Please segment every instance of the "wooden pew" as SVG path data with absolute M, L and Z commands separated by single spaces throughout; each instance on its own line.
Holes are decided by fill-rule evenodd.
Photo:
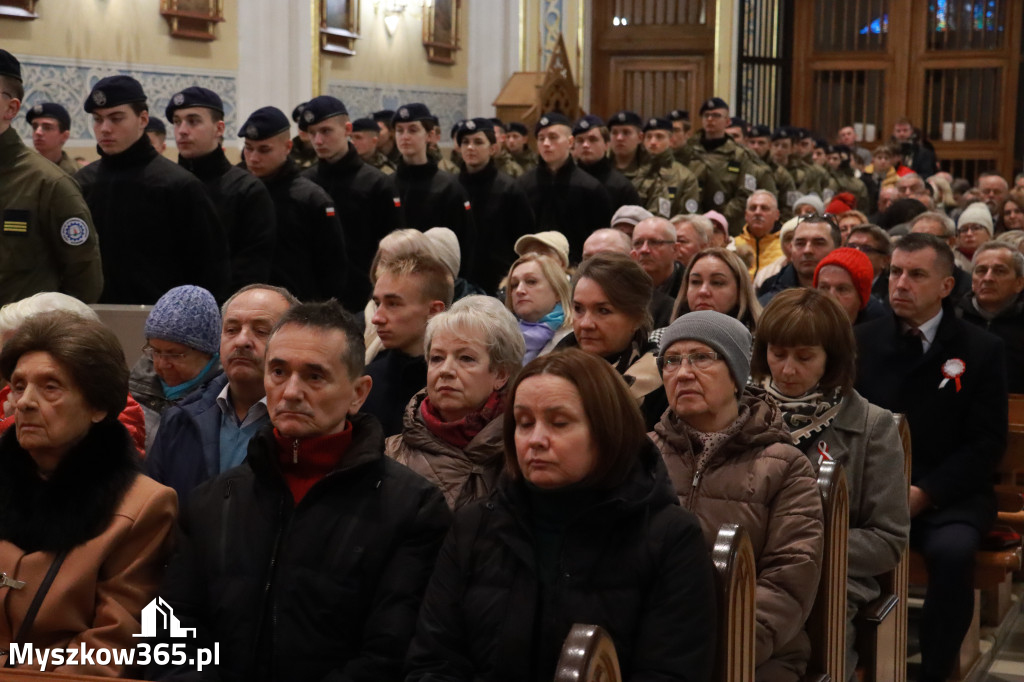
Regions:
M 834 461 L 822 462 L 818 475 L 818 484 L 823 506 L 825 539 L 821 576 L 814 605 L 807 623 L 807 629 L 811 642 L 811 655 L 805 679 L 818 680 L 828 678 L 835 682 L 845 682 L 845 657 L 848 536 L 849 528 L 849 502 L 845 474 L 841 465 Z
M 609 634 L 601 626 L 576 624 L 572 628 L 564 643 L 556 668 L 554 682 L 621 682 L 621 674 L 614 644 Z
M 716 579 L 718 629 L 715 672 L 713 678 L 717 682 L 750 682 L 754 679 L 755 663 L 755 607 L 756 569 L 753 551 L 748 535 L 740 525 L 728 523 L 720 527 L 712 552 Z

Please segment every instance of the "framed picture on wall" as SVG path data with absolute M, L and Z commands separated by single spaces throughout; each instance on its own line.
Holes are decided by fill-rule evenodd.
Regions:
M 355 40 L 359 38 L 359 0 L 319 0 L 320 8 L 320 45 L 323 52 L 346 55 L 355 55 Z
M 423 20 L 423 44 L 427 52 L 427 59 L 431 62 L 450 65 L 455 63 L 454 54 L 459 48 L 458 41 L 460 0 L 428 0 L 424 3 Z
M 224 21 L 223 6 L 223 0 L 161 0 L 161 13 L 169 23 L 171 36 L 194 40 L 211 41 L 216 38 L 214 30 L 217 23 Z

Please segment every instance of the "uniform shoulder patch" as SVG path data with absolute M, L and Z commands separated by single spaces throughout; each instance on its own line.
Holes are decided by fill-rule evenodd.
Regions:
M 752 192 L 757 189 L 757 182 L 755 177 L 753 174 L 747 173 L 744 177 L 744 185 L 746 189 Z
M 691 198 L 685 202 L 685 208 L 687 212 L 692 214 L 697 212 L 699 205 L 696 200 Z
M 731 173 L 739 173 L 741 168 L 739 163 L 733 162 L 729 162 L 727 165 L 727 171 Z
M 62 225 L 60 229 L 60 234 L 63 241 L 70 246 L 79 246 L 87 241 L 90 232 L 88 224 L 80 218 L 73 217 L 66 220 Z
M 335 207 L 333 206 L 329 206 L 325 208 L 325 213 L 327 217 L 334 217 L 336 213 L 335 212 Z

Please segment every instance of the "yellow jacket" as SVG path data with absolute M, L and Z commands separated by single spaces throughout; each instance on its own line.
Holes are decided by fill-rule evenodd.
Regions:
M 754 254 L 753 262 L 749 270 L 750 277 L 753 278 L 761 268 L 771 264 L 783 255 L 779 232 L 772 232 L 758 239 L 751 235 L 746 224 L 742 231 L 735 239 L 736 248 L 744 247 L 749 248 Z

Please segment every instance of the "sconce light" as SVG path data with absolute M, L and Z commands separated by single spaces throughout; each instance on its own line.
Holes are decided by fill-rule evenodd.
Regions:
M 383 14 L 383 19 L 386 31 L 389 37 L 393 36 L 397 30 L 401 16 L 405 13 L 408 4 L 406 0 L 377 0 L 377 8 L 379 12 Z

